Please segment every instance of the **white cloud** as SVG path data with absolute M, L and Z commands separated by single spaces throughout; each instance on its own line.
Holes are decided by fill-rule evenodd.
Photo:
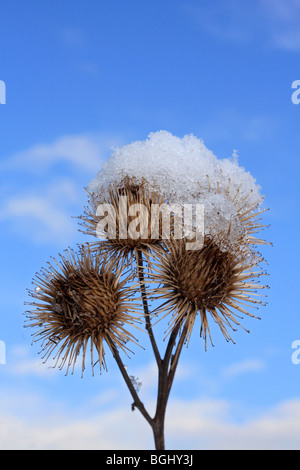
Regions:
M 57 36 L 59 41 L 63 46 L 66 52 L 72 51 L 72 55 L 74 68 L 74 72 L 83 72 L 86 76 L 95 77 L 99 75 L 100 70 L 98 64 L 94 61 L 89 60 L 87 54 L 85 56 L 82 60 L 82 54 L 76 56 L 76 52 L 80 51 L 87 51 L 90 42 L 88 36 L 87 32 L 78 27 L 70 26 L 64 26 L 66 27 L 59 28 L 57 32 Z
M 292 51 L 298 51 L 300 48 L 299 42 L 300 26 L 300 0 L 259 0 L 248 2 L 241 2 L 237 0 L 230 0 L 226 2 L 216 0 L 213 4 L 208 7 L 204 4 L 187 2 L 183 8 L 193 19 L 198 25 L 201 30 L 218 39 L 240 44 L 250 43 L 255 40 L 259 40 L 261 44 L 270 45 L 277 48 Z
M 116 137 L 110 136 L 100 136 L 83 134 L 81 135 L 69 135 L 60 137 L 52 142 L 36 144 L 26 150 L 18 152 L 2 163 L 1 168 L 8 170 L 24 169 L 31 172 L 44 170 L 57 163 L 62 162 L 67 162 L 77 169 L 89 172 L 94 172 L 99 170 L 104 160 L 108 155 L 112 146 L 117 144 L 120 140 Z
M 14 347 L 10 353 L 10 359 L 9 366 L 7 370 L 8 374 L 12 375 L 15 377 L 27 376 L 28 377 L 36 376 L 51 379 L 55 374 L 59 373 L 59 370 L 52 367 L 43 363 L 41 357 L 31 358 L 28 353 L 28 348 L 22 347 Z
M 300 49 L 300 24 L 298 29 L 284 31 L 280 31 L 273 34 L 273 39 L 275 44 L 281 49 L 292 51 L 299 51 Z
M 238 424 L 232 417 L 235 405 L 224 401 L 207 401 L 197 400 L 193 402 L 172 402 L 169 410 L 168 417 L 167 431 L 173 439 L 177 435 L 176 442 L 180 443 L 180 438 L 185 443 L 190 442 L 191 448 L 222 449 L 272 449 L 276 450 L 285 449 L 300 449 L 300 400 L 288 401 L 281 403 L 253 418 Z
M 248 42 L 253 36 L 253 31 L 251 19 L 253 15 L 253 6 L 249 7 L 244 1 L 244 3 L 237 0 L 231 0 L 226 2 L 218 0 L 217 1 L 208 3 L 200 2 L 187 2 L 183 4 L 183 8 L 198 26 L 203 31 L 216 38 L 232 42 L 243 43 Z
M 79 215 L 82 211 L 82 201 L 85 196 L 84 187 L 101 167 L 103 162 L 111 152 L 112 145 L 120 144 L 120 138 L 112 136 L 84 134 L 80 135 L 62 136 L 52 142 L 44 144 L 36 144 L 25 150 L 12 155 L 0 163 L 0 168 L 4 176 L 3 180 L 13 181 L 11 186 L 5 185 L 2 189 L 2 205 L 0 209 L 0 220 L 9 222 L 15 231 L 20 237 L 28 236 L 35 242 L 41 242 L 70 243 L 78 234 L 76 221 L 70 217 Z M 61 167 L 64 173 L 68 172 L 68 177 L 62 177 Z M 82 184 L 82 173 L 86 174 Z M 61 166 L 68 163 L 67 169 Z
M 75 224 L 68 213 L 65 203 L 60 204 L 56 204 L 49 195 L 21 195 L 9 198 L 4 203 L 0 211 L 0 220 L 5 221 L 9 221 L 12 225 L 14 230 L 20 238 L 29 237 L 34 241 L 39 243 L 52 241 L 59 242 L 66 241 L 73 237 L 76 229 Z
M 187 367 L 190 371 L 188 378 L 189 383 L 193 383 L 193 377 L 197 379 L 197 386 L 205 396 L 215 396 L 220 394 L 227 388 L 231 381 L 234 386 L 234 382 L 238 377 L 241 381 L 243 378 L 248 379 L 247 374 L 250 374 L 250 378 L 256 381 L 258 376 L 268 367 L 267 361 L 253 357 L 249 357 L 236 362 L 234 362 L 212 372 L 203 366 L 188 363 Z M 180 368 L 185 369 L 185 363 L 182 363 Z
M 266 10 L 270 16 L 281 21 L 292 22 L 299 20 L 300 8 L 300 0 L 260 0 L 260 2 Z
M 42 223 L 45 227 L 55 233 L 62 228 L 65 230 L 67 228 L 65 218 L 62 212 L 53 208 L 46 199 L 35 197 L 20 198 L 11 199 L 6 206 L 6 214 L 12 217 L 18 218 L 23 217 L 31 219 L 35 219 Z M 20 232 L 22 229 L 22 224 L 20 224 Z
M 43 396 L 41 384 L 36 388 L 23 390 L 16 387 L 12 390 L 2 387 L 0 391 L 0 449 L 102 449 L 106 450 L 129 449 L 153 449 L 153 439 L 151 429 L 137 409 L 132 413 L 130 395 L 120 377 L 116 375 L 109 383 L 109 387 L 96 396 L 70 405 L 66 395 L 53 395 Z M 287 400 L 263 409 L 261 405 L 249 407 L 243 400 L 233 401 L 223 398 L 210 398 L 196 397 L 190 400 L 171 397 L 166 414 L 166 443 L 168 449 L 283 449 L 300 449 L 300 399 Z M 62 372 L 50 371 L 30 358 L 26 348 L 20 346 L 12 349 L 9 374 L 16 380 L 26 377 L 42 381 L 53 378 L 57 381 Z M 154 362 L 138 371 L 147 398 L 141 397 L 150 413 L 154 413 L 154 400 L 157 375 Z M 223 371 L 222 379 L 226 374 L 228 379 L 234 378 L 237 374 L 260 371 L 265 365 L 257 360 L 248 360 L 234 364 Z M 179 374 L 184 380 L 186 373 L 183 368 Z
M 230 379 L 240 375 L 243 374 L 251 372 L 258 372 L 262 371 L 265 367 L 265 363 L 261 360 L 255 359 L 249 359 L 247 360 L 241 361 L 233 364 L 225 368 L 222 373 L 222 376 L 227 379 Z
M 300 0 L 260 0 L 263 12 L 265 13 L 268 24 L 269 32 L 272 44 L 277 48 L 294 52 L 300 50 Z
M 153 449 L 152 431 L 138 411 L 131 412 L 130 405 L 116 405 L 114 409 L 101 413 L 94 412 L 84 417 L 76 417 L 76 409 L 73 414 L 44 403 L 37 397 L 29 399 L 23 396 L 23 402 L 29 414 L 26 418 L 16 405 L 17 414 L 12 411 L 12 400 L 1 400 L 0 443 L 1 449 L 104 449 L 108 450 L 127 449 Z M 238 422 L 233 419 L 235 404 L 223 400 L 209 400 L 197 399 L 192 401 L 170 400 L 166 420 L 166 441 L 168 449 L 268 449 L 272 450 L 300 449 L 300 400 L 288 401 L 279 404 L 244 422 Z M 34 407 L 38 404 L 38 414 L 34 412 L 30 419 L 30 406 Z M 19 400 L 15 392 L 14 399 Z
M 82 48 L 86 43 L 86 39 L 84 34 L 82 30 L 78 28 L 68 26 L 64 26 L 66 27 L 61 28 L 58 33 L 59 38 L 64 45 L 70 48 L 79 49 L 77 48 Z
M 211 138 L 215 139 L 230 140 L 243 139 L 247 142 L 252 142 L 256 143 L 266 139 L 272 137 L 279 127 L 279 118 L 275 115 L 267 114 L 245 115 L 235 109 L 228 107 L 220 107 L 217 111 L 206 120 L 206 124 L 202 126 L 202 133 L 206 139 Z
M 112 412 L 95 415 L 86 419 L 77 419 L 67 415 L 63 416 L 57 412 L 53 414 L 51 418 L 48 416 L 36 421 L 37 420 L 28 421 L 16 416 L 2 416 L 0 424 L 0 449 L 25 450 L 70 450 L 117 449 L 144 448 L 147 444 L 151 431 L 147 429 L 148 424 L 143 422 L 143 418 L 136 413 L 132 413 L 129 406 L 127 410 L 117 408 Z

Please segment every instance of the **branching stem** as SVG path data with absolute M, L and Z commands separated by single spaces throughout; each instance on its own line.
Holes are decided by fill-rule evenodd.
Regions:
M 170 335 L 164 357 L 162 358 L 159 352 L 152 327 L 150 314 L 148 304 L 144 273 L 143 258 L 142 253 L 138 250 L 136 250 L 137 267 L 145 318 L 146 329 L 148 333 L 158 368 L 158 387 L 156 411 L 154 417 L 151 418 L 139 398 L 126 371 L 120 362 L 121 361 L 118 355 L 114 355 L 131 394 L 134 399 L 133 408 L 136 406 L 151 426 L 153 431 L 156 450 L 165 450 L 165 444 L 164 429 L 165 421 L 165 417 L 168 400 L 170 393 L 179 359 L 186 336 L 187 331 L 187 327 L 184 327 L 181 334 L 174 354 L 172 355 L 173 350 L 176 344 L 177 338 L 181 328 L 181 324 L 177 324 Z
M 155 414 L 153 418 L 149 414 L 141 400 L 133 383 L 129 376 L 120 356 L 117 348 L 113 341 L 109 340 L 109 346 L 131 395 L 133 399 L 132 410 L 137 408 L 150 425 L 153 432 L 156 450 L 165 450 L 165 438 L 164 433 L 165 421 L 165 417 L 168 401 L 179 359 L 187 334 L 187 326 L 180 323 L 174 327 L 169 338 L 164 357 L 162 358 L 159 352 L 151 323 L 151 319 L 148 304 L 145 282 L 144 270 L 142 253 L 136 249 L 137 267 L 145 318 L 146 329 L 148 333 L 158 368 L 158 385 L 157 402 Z M 176 345 L 177 339 L 178 341 L 174 354 L 172 354 Z
M 136 390 L 130 378 L 127 373 L 126 369 L 121 359 L 118 351 L 114 343 L 110 341 L 109 344 L 111 350 L 114 358 L 115 359 L 121 373 L 130 392 L 134 401 L 132 404 L 132 411 L 136 406 L 141 413 L 150 425 L 152 426 L 153 420 L 148 413 L 140 399 Z
M 144 272 L 142 252 L 136 249 L 137 266 L 138 270 L 138 275 L 139 279 L 143 305 L 145 315 L 146 327 L 147 332 L 148 332 L 152 347 L 158 367 L 160 367 L 161 362 L 161 358 L 153 332 L 148 304 L 146 289 L 145 285 Z

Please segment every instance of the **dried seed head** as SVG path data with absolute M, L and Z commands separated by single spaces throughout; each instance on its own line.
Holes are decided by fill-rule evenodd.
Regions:
M 262 209 L 263 196 L 256 194 L 257 199 L 254 199 L 254 191 L 252 187 L 248 192 L 242 186 L 242 182 L 239 186 L 232 184 L 231 178 L 225 177 L 220 169 L 218 177 L 212 182 L 208 175 L 205 183 L 199 186 L 198 192 L 193 193 L 192 197 L 204 205 L 205 229 L 205 235 L 214 239 L 215 243 L 220 247 L 222 251 L 239 251 L 242 244 L 250 252 L 254 245 L 272 245 L 264 240 L 252 236 L 267 226 L 261 224 L 261 215 L 268 209 Z
M 134 326 L 139 321 L 136 304 L 130 300 L 136 290 L 127 286 L 128 278 L 121 280 L 122 270 L 118 269 L 98 254 L 92 255 L 89 249 L 82 248 L 77 255 L 71 250 L 66 250 L 65 254 L 60 256 L 60 263 L 55 260 L 55 264 L 49 263 L 49 268 L 41 271 L 34 280 L 35 290 L 29 292 L 36 301 L 28 303 L 34 307 L 33 311 L 27 312 L 28 326 L 39 329 L 33 336 L 36 341 L 42 341 L 42 351 L 45 362 L 56 351 L 54 358 L 61 369 L 67 364 L 67 372 L 72 365 L 73 372 L 78 355 L 82 352 L 82 372 L 84 371 L 87 348 L 90 342 L 91 362 L 93 368 L 94 363 L 93 353 L 96 348 L 100 368 L 106 366 L 104 354 L 104 341 L 111 347 L 119 347 L 125 352 L 130 350 L 124 345 L 129 341 L 136 342 L 134 336 L 126 330 L 128 325 Z
M 242 249 L 238 252 L 225 252 L 211 239 L 206 236 L 202 250 L 188 251 L 183 240 L 171 240 L 166 245 L 165 251 L 156 253 L 155 271 L 153 275 L 153 280 L 162 285 L 155 290 L 154 297 L 158 300 L 164 300 L 163 309 L 159 308 L 159 313 L 163 310 L 173 314 L 168 331 L 172 330 L 179 325 L 187 325 L 187 341 L 191 335 L 195 320 L 198 313 L 200 314 L 201 324 L 200 335 L 204 337 L 206 347 L 208 334 L 212 343 L 209 326 L 209 315 L 218 324 L 227 341 L 232 340 L 227 330 L 228 327 L 234 330 L 234 326 L 241 326 L 238 320 L 241 313 L 256 318 L 247 309 L 263 303 L 256 298 L 256 290 L 263 287 L 252 280 L 264 274 L 262 271 L 254 272 L 252 268 L 257 267 L 260 259 L 258 256 L 249 258 L 249 252 Z
M 166 197 L 156 192 L 155 188 L 150 189 L 145 180 L 139 184 L 135 182 L 134 178 L 125 177 L 119 184 L 110 185 L 107 190 L 103 188 L 100 193 L 94 193 L 90 194 L 89 207 L 85 208 L 84 214 L 79 217 L 81 224 L 84 228 L 83 233 L 97 237 L 102 236 L 97 242 L 90 244 L 91 248 L 106 253 L 117 262 L 123 263 L 133 259 L 137 250 L 142 251 L 147 258 L 153 247 L 160 247 L 162 238 L 162 213 L 154 214 L 151 209 L 155 205 L 158 207 L 166 203 Z M 153 230 L 154 225 L 159 229 Z

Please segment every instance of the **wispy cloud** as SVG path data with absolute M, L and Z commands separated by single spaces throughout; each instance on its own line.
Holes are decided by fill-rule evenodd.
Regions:
M 250 1 L 229 0 L 225 2 L 221 0 L 216 0 L 208 2 L 196 2 L 190 0 L 183 4 L 183 8 L 198 26 L 200 30 L 216 38 L 236 43 L 247 43 L 254 39 L 257 32 L 257 10 L 259 6 L 259 2 L 255 1 Z
M 281 21 L 292 22 L 299 21 L 300 7 L 300 0 L 260 0 L 261 4 L 267 10 L 269 15 Z
M 81 48 L 86 45 L 86 38 L 84 33 L 82 29 L 77 28 L 73 26 L 64 26 L 59 30 L 58 35 L 61 41 L 65 46 L 76 49 Z
M 2 204 L 0 210 L 0 220 L 10 224 L 16 234 L 21 237 L 30 237 L 32 241 L 40 243 L 60 243 L 73 240 L 78 232 L 76 224 L 70 217 L 79 215 L 82 211 L 81 205 L 84 195 L 84 188 L 100 169 L 103 163 L 110 153 L 112 146 L 120 143 L 120 138 L 111 136 L 82 134 L 62 136 L 49 143 L 41 143 L 33 145 L 29 148 L 14 154 L 1 162 L 0 167 L 1 174 L 4 184 L 2 188 Z M 11 185 L 6 184 L 6 180 L 11 181 Z
M 118 137 L 114 136 L 102 136 L 84 134 L 80 135 L 72 135 L 62 136 L 49 143 L 39 143 L 32 146 L 28 149 L 18 152 L 5 160 L 1 163 L 0 170 L 24 169 L 31 172 L 46 169 L 57 163 L 68 163 L 81 170 L 89 172 L 98 170 L 111 149 L 112 145 L 116 145 L 119 141 Z
M 42 363 L 41 357 L 31 358 L 28 352 L 28 348 L 19 346 L 20 347 L 14 347 L 10 352 L 10 361 L 9 366 L 7 372 L 15 378 L 23 376 L 30 377 L 36 376 L 41 377 L 48 379 L 51 379 L 56 372 L 58 372 L 57 369 L 52 368 Z
M 277 31 L 273 33 L 273 41 L 276 46 L 283 50 L 287 50 L 293 52 L 293 51 L 298 52 L 300 51 L 300 24 L 299 27 L 289 30 L 290 29 L 285 29 Z
M 222 375 L 225 379 L 231 379 L 243 374 L 262 371 L 265 367 L 265 363 L 261 360 L 255 359 L 248 359 L 233 364 L 227 367 L 223 370 Z
M 67 53 L 71 52 L 73 63 L 77 71 L 82 72 L 87 76 L 93 77 L 97 77 L 100 71 L 97 59 L 94 54 L 90 49 L 91 42 L 87 30 L 73 26 L 67 26 L 67 25 L 58 29 L 56 33 L 58 40 L 63 47 L 63 50 Z
M 193 380 L 191 377 L 197 378 L 197 386 L 205 396 L 219 396 L 231 383 L 234 387 L 236 383 L 236 379 L 252 380 L 255 379 L 267 369 L 268 365 L 267 358 L 248 357 L 235 362 L 225 365 L 221 368 L 216 370 L 212 373 L 204 367 L 200 367 L 199 365 L 187 364 L 187 365 L 191 372 L 188 380 Z M 182 368 L 184 369 L 185 364 L 182 364 Z
M 210 116 L 209 115 L 205 123 L 201 128 L 202 135 L 207 139 L 214 139 L 231 140 L 236 142 L 237 138 L 239 141 L 243 140 L 248 143 L 257 143 L 275 135 L 280 124 L 280 118 L 274 114 L 267 113 L 253 114 L 246 114 L 236 109 L 228 107 L 219 107 L 219 109 Z
M 71 406 L 65 396 L 60 396 L 59 399 L 44 395 L 40 392 L 22 391 L 22 399 L 15 388 L 10 394 L 8 390 L 0 391 L 0 413 L 2 417 L 0 424 L 0 449 L 103 449 L 107 450 L 128 449 L 153 449 L 152 433 L 149 426 L 137 411 L 133 413 L 130 406 L 130 396 L 120 384 L 121 378 L 113 377 L 108 388 L 98 395 Z M 192 399 L 171 398 L 168 406 L 166 418 L 166 444 L 169 449 L 271 449 L 277 450 L 300 449 L 300 399 L 287 400 L 263 409 L 261 406 L 250 408 L 243 400 L 243 396 L 238 402 L 220 398 L 205 398 L 196 396 Z M 15 377 L 35 377 L 41 381 L 53 379 L 57 381 L 60 373 L 52 373 L 30 358 L 24 346 L 14 347 L 10 373 Z M 264 362 L 251 359 L 232 364 L 222 371 L 222 378 L 232 379 L 241 374 L 260 372 L 264 367 Z M 157 374 L 153 362 L 137 371 L 147 394 L 147 409 L 149 409 L 149 400 L 155 396 Z M 183 368 L 179 376 L 185 377 L 186 373 Z M 237 408 L 242 418 L 237 420 Z
M 43 242 L 66 240 L 73 231 L 71 223 L 66 216 L 63 210 L 54 208 L 49 200 L 44 199 L 37 197 L 31 197 L 27 198 L 17 198 L 8 200 L 0 214 L 0 219 L 4 220 L 11 219 L 15 221 L 15 229 L 19 234 L 21 238 L 31 235 L 32 240 L 39 243 Z
M 108 411 L 85 413 L 80 413 L 78 409 L 71 413 L 57 404 L 46 402 L 35 393 L 34 403 L 31 397 L 23 393 L 22 399 L 15 390 L 12 394 L 5 393 L 0 405 L 2 417 L 0 424 L 0 449 L 44 450 L 101 449 L 109 450 L 126 449 L 153 449 L 152 433 L 149 426 L 138 412 L 132 413 L 130 406 L 118 405 Z M 236 422 L 234 417 L 235 404 L 224 400 L 211 400 L 195 399 L 191 401 L 179 400 L 170 400 L 166 420 L 166 443 L 168 449 L 249 449 L 284 450 L 300 448 L 300 400 L 294 400 L 283 402 L 258 414 L 254 412 L 253 417 L 243 422 Z M 26 414 L 20 410 L 18 403 L 26 403 Z M 38 416 L 35 410 L 30 418 L 30 409 L 38 406 Z
M 33 241 L 39 243 L 47 243 L 55 241 L 55 243 L 65 242 L 73 238 L 76 230 L 74 222 L 71 218 L 71 207 L 74 207 L 74 201 L 79 205 L 79 198 L 76 200 L 74 196 L 76 189 L 75 185 L 68 180 L 58 180 L 50 182 L 47 187 L 42 192 L 40 188 L 31 189 L 29 193 L 25 192 L 14 195 L 10 194 L 2 204 L 0 211 L 0 220 L 10 224 L 15 232 L 20 238 L 29 237 Z
M 261 7 L 267 18 L 270 37 L 272 44 L 282 50 L 295 51 L 300 51 L 300 0 L 260 0 Z
M 168 413 L 167 432 L 174 440 L 177 435 L 176 441 L 178 446 L 183 442 L 189 445 L 191 449 L 231 449 L 235 450 L 254 449 L 278 450 L 283 449 L 299 449 L 300 427 L 300 400 L 283 402 L 257 415 L 254 411 L 254 417 L 238 424 L 233 417 L 235 404 L 226 401 L 216 400 L 205 401 L 201 400 L 190 402 L 178 401 L 172 402 Z
M 254 41 L 258 41 L 268 47 L 271 46 L 280 49 L 292 51 L 300 51 L 299 37 L 300 27 L 300 4 L 299 0 L 249 0 L 241 2 L 238 0 L 229 0 L 225 2 L 221 0 L 215 0 L 212 2 L 196 2 L 190 1 L 184 4 L 183 8 L 198 25 L 201 30 L 216 38 L 240 44 L 250 44 Z

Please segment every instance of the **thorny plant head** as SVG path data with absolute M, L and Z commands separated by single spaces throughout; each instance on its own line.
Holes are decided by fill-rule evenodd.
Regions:
M 206 350 L 208 336 L 213 346 L 209 323 L 209 317 L 218 325 L 223 335 L 227 341 L 233 341 L 228 329 L 235 331 L 237 326 L 244 328 L 241 324 L 242 315 L 259 318 L 251 313 L 251 309 L 258 309 L 258 305 L 267 304 L 259 298 L 266 297 L 258 292 L 269 287 L 260 284 L 259 277 L 266 275 L 259 264 L 264 261 L 260 254 L 255 251 L 255 246 L 269 243 L 253 236 L 264 227 L 260 222 L 263 210 L 259 210 L 259 203 L 255 202 L 245 209 L 246 195 L 241 202 L 237 201 L 236 216 L 241 227 L 239 235 L 235 243 L 227 243 L 230 237 L 231 222 L 226 233 L 219 231 L 214 226 L 214 234 L 204 236 L 204 246 L 200 250 L 188 251 L 183 240 L 172 239 L 164 242 L 164 249 L 155 252 L 153 267 L 149 281 L 160 285 L 153 291 L 153 297 L 164 304 L 157 309 L 157 316 L 165 311 L 164 316 L 171 315 L 167 332 L 171 332 L 179 326 L 186 326 L 186 343 L 190 339 L 197 315 L 200 315 L 200 335 L 204 338 Z M 231 197 L 229 192 L 230 184 L 230 179 L 222 190 L 218 181 L 215 189 L 210 184 L 205 192 L 223 196 L 233 204 L 239 193 L 239 188 Z
M 95 363 L 99 362 L 100 370 L 102 366 L 106 367 L 104 346 L 105 342 L 110 348 L 115 347 L 119 348 L 126 353 L 130 351 L 126 343 L 131 342 L 136 343 L 136 338 L 127 330 L 128 326 L 136 326 L 139 321 L 139 308 L 132 298 L 136 292 L 134 286 L 128 287 L 128 283 L 131 279 L 131 274 L 127 276 L 110 261 L 104 257 L 90 252 L 89 248 L 82 247 L 79 253 L 75 253 L 71 250 L 66 250 L 64 255 L 60 255 L 60 262 L 49 263 L 49 267 L 37 274 L 33 283 L 36 287 L 28 293 L 36 300 L 28 304 L 35 308 L 27 313 L 27 326 L 37 328 L 37 332 L 33 335 L 34 341 L 42 341 L 42 347 L 41 352 L 45 361 L 55 353 L 53 358 L 61 370 L 66 364 L 67 374 L 71 366 L 73 374 L 78 354 L 82 351 L 82 374 L 85 368 L 85 362 L 89 346 L 92 371 Z M 94 360 L 94 348 L 98 354 Z
M 151 206 L 164 204 L 167 200 L 165 195 L 159 194 L 156 189 L 147 187 L 145 180 L 140 183 L 135 182 L 134 178 L 124 177 L 120 184 L 112 184 L 106 189 L 104 187 L 100 193 L 93 193 L 89 194 L 89 206 L 85 208 L 84 214 L 78 218 L 82 220 L 81 224 L 84 228 L 83 233 L 96 237 L 98 240 L 90 245 L 93 250 L 107 254 L 117 263 L 122 264 L 126 264 L 136 258 L 137 251 L 142 252 L 147 258 L 153 248 L 161 245 L 162 239 L 162 214 L 158 214 L 157 224 L 159 228 L 159 232 L 157 237 L 151 237 L 153 220 L 148 216 L 151 214 Z M 134 235 L 130 233 L 130 227 L 134 226 Z M 113 227 L 113 233 L 110 233 L 110 227 Z
M 211 318 L 219 327 L 226 340 L 232 341 L 230 331 L 241 325 L 240 320 L 243 315 L 258 318 L 250 311 L 265 303 L 260 299 L 262 286 L 258 280 L 264 273 L 260 265 L 263 260 L 255 246 L 267 243 L 253 235 L 264 227 L 260 222 L 262 197 L 254 179 L 234 162 L 227 160 L 220 161 L 194 136 L 186 136 L 181 140 L 165 132 L 151 134 L 147 143 L 135 143 L 118 151 L 103 170 L 97 176 L 89 189 L 89 205 L 80 218 L 84 233 L 97 238 L 101 227 L 101 237 L 76 254 L 70 250 L 55 265 L 51 264 L 35 278 L 36 289 L 30 292 L 35 301 L 31 303 L 35 310 L 28 313 L 29 326 L 37 328 L 34 339 L 42 341 L 42 357 L 46 360 L 55 352 L 56 365 L 74 368 L 78 355 L 82 352 L 82 370 L 84 370 L 88 346 L 90 344 L 92 368 L 94 361 L 92 349 L 96 349 L 100 368 L 105 365 L 104 342 L 111 348 L 118 347 L 124 352 L 128 351 L 127 342 L 138 342 L 128 330 L 129 325 L 137 327 L 140 317 L 135 288 L 131 283 L 142 268 L 138 261 L 142 255 L 147 262 L 148 272 L 145 282 L 154 284 L 148 292 L 159 305 L 152 313 L 152 317 L 169 316 L 168 333 L 185 330 L 185 343 L 189 342 L 197 316 L 200 316 L 200 335 L 204 338 L 206 349 L 208 337 L 212 341 L 209 322 Z M 172 218 L 171 235 L 167 241 L 160 229 L 157 237 L 153 238 L 148 215 L 153 204 L 167 204 L 171 200 L 177 203 L 199 203 L 205 205 L 203 243 L 201 250 L 186 250 L 186 238 L 174 238 L 175 224 Z M 138 226 L 143 237 L 128 237 L 127 227 L 131 224 Z M 138 204 L 146 207 L 147 217 L 140 213 L 136 219 L 136 212 L 130 209 Z M 110 221 L 110 217 L 114 217 L 115 237 L 110 233 L 105 224 Z M 111 213 L 104 211 L 109 207 L 114 208 Z M 159 229 L 163 221 L 159 213 Z M 123 273 L 128 268 L 130 275 Z
M 235 331 L 234 326 L 241 326 L 239 321 L 241 313 L 258 319 L 248 309 L 264 303 L 257 299 L 257 290 L 266 287 L 252 280 L 266 274 L 255 269 L 257 262 L 251 262 L 245 251 L 235 252 L 222 251 L 218 245 L 210 238 L 206 236 L 203 248 L 197 251 L 187 251 L 183 240 L 171 240 L 165 243 L 165 250 L 156 253 L 151 277 L 151 281 L 161 285 L 154 290 L 153 297 L 160 302 L 160 306 L 157 310 L 158 315 L 165 311 L 164 316 L 172 315 L 169 325 L 168 333 L 178 326 L 187 326 L 186 342 L 190 338 L 197 315 L 200 314 L 200 335 L 205 339 L 205 350 L 207 347 L 207 336 L 213 345 L 208 321 L 210 317 L 217 323 L 227 341 L 232 340 L 227 328 Z

